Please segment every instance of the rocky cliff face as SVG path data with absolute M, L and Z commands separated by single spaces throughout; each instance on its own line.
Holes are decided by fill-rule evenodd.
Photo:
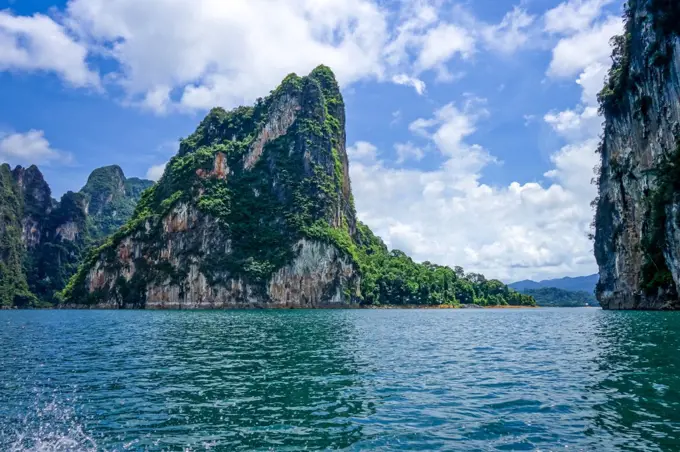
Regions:
M 7 293 L 14 292 L 19 295 L 9 295 L 0 303 L 9 306 L 43 305 L 55 302 L 54 294 L 63 289 L 69 279 L 76 271 L 86 249 L 120 227 L 131 217 L 133 209 L 143 190 L 151 186 L 153 182 L 136 179 L 126 179 L 118 166 L 96 169 L 89 178 L 88 183 L 79 193 L 67 192 L 59 202 L 52 199 L 50 188 L 39 169 L 34 165 L 27 168 L 18 166 L 12 171 L 7 164 L 2 166 L 3 195 L 0 203 L 4 216 L 0 223 L 0 240 L 5 246 L 2 260 L 8 267 L 0 272 L 0 286 L 8 287 Z M 89 214 L 90 208 L 93 204 L 97 207 Z
M 102 247 L 94 252 L 73 279 L 64 294 L 68 302 L 103 307 L 190 308 L 218 308 L 244 306 L 316 306 L 349 304 L 358 301 L 360 278 L 357 262 L 348 250 L 353 243 L 357 227 L 349 179 L 344 130 L 345 125 L 344 106 L 335 78 L 329 68 L 319 67 L 307 77 L 290 76 L 269 96 L 252 107 L 241 107 L 230 112 L 218 108 L 211 111 L 194 134 L 181 142 L 179 153 L 172 159 L 159 183 L 144 194 L 132 220 Z
M 680 309 L 677 287 L 680 281 L 680 152 L 678 145 L 680 138 L 680 3 L 668 0 L 637 0 L 628 2 L 626 32 L 614 40 L 614 65 L 600 99 L 606 118 L 604 139 L 601 148 L 602 160 L 596 218 L 595 252 L 600 271 L 600 282 L 597 289 L 597 297 L 604 309 Z
M 22 231 L 22 240 L 29 250 L 33 249 L 41 243 L 48 216 L 54 205 L 54 201 L 51 196 L 51 190 L 44 178 L 42 174 L 36 166 L 33 165 L 27 168 L 17 166 L 12 172 L 14 180 L 23 198 Z

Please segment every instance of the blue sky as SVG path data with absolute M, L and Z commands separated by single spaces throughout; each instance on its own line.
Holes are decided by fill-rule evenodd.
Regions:
M 56 195 L 81 188 L 92 168 L 118 163 L 128 176 L 157 176 L 176 149 L 178 139 L 191 133 L 211 106 L 233 107 L 267 94 L 289 71 L 303 74 L 322 62 L 332 67 L 341 83 L 347 107 L 347 129 L 352 178 L 359 216 L 390 244 L 412 254 L 416 259 L 463 267 L 505 280 L 570 276 L 596 272 L 591 245 L 586 236 L 592 213 L 588 203 L 596 194 L 590 183 L 601 119 L 597 116 L 595 96 L 608 67 L 609 37 L 621 31 L 621 0 L 487 0 L 465 1 L 433 0 L 150 0 L 143 2 L 132 0 L 0 0 L 0 160 L 16 164 L 39 164 Z

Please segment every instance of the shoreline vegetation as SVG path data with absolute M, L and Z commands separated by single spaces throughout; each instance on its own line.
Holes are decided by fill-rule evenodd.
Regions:
M 39 310 L 43 311 L 56 310 L 81 310 L 104 311 L 228 311 L 251 310 L 269 310 L 273 311 L 282 310 L 454 310 L 509 309 L 539 309 L 543 307 L 539 306 L 514 306 L 510 305 L 500 306 L 462 305 L 350 305 L 325 305 L 313 307 L 308 307 L 296 305 L 282 306 L 256 304 L 245 305 L 236 305 L 228 307 L 202 308 L 147 308 L 125 309 L 92 306 L 78 305 L 47 307 L 0 307 L 0 310 L 11 310 L 16 311 Z

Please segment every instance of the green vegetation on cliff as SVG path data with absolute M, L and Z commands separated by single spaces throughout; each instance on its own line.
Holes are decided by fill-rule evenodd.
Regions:
M 63 289 L 70 278 L 78 268 L 84 251 L 92 243 L 87 230 L 88 219 L 85 198 L 81 193 L 66 192 L 56 206 L 47 216 L 43 240 L 29 253 L 30 261 L 28 274 L 30 289 L 42 300 L 49 303 L 54 303 L 54 294 Z
M 0 167 L 0 307 L 25 306 L 35 303 L 35 298 L 29 291 L 23 265 L 26 254 L 26 249 L 21 239 L 22 229 L 21 221 L 23 214 L 23 205 L 21 193 L 14 179 L 9 165 L 3 163 Z
M 635 21 L 648 20 L 655 34 L 655 40 L 650 42 L 645 50 L 646 56 L 645 62 L 647 67 L 637 69 L 646 71 L 656 68 L 667 71 L 673 52 L 672 43 L 669 38 L 680 33 L 680 3 L 676 0 L 628 0 L 625 5 L 625 27 L 624 34 L 611 38 L 612 51 L 612 64 L 604 87 L 598 96 L 602 113 L 617 114 L 624 104 L 624 99 L 628 94 L 636 92 L 640 74 L 631 71 L 631 47 L 633 43 L 633 32 L 635 25 Z M 642 17 L 635 15 L 641 1 L 649 2 L 648 10 L 651 15 Z M 648 107 L 643 97 L 638 103 L 638 107 L 643 111 Z
M 151 225 L 144 240 L 152 246 L 162 229 L 162 221 L 175 206 L 181 203 L 195 203 L 198 210 L 216 220 L 225 235 L 230 237 L 231 252 L 203 256 L 200 263 L 201 270 L 213 284 L 225 283 L 224 278 L 236 276 L 261 285 L 276 271 L 294 258 L 293 245 L 303 237 L 326 239 L 341 247 L 351 242 L 349 225 L 354 223 L 353 209 L 349 218 L 342 215 L 347 200 L 343 198 L 343 171 L 337 150 L 344 131 L 344 106 L 335 80 L 329 69 L 320 66 L 305 79 L 292 74 L 267 98 L 258 100 L 254 107 L 241 107 L 229 112 L 219 108 L 214 108 L 201 123 L 195 133 L 181 141 L 179 153 L 171 159 L 160 182 L 144 194 L 138 205 L 133 218 L 120 233 L 114 235 L 97 253 L 102 253 L 118 245 L 123 238 L 139 232 Z M 281 112 L 290 99 L 299 99 L 299 111 L 288 132 L 267 143 L 261 155 L 248 156 L 265 122 L 282 120 L 293 112 Z M 145 281 L 181 276 L 186 273 L 185 269 L 170 271 L 170 266 L 163 262 L 147 266 Z M 83 282 L 88 269 L 86 264 L 66 291 L 66 298 L 76 297 L 74 289 Z M 305 165 L 298 154 L 290 151 L 294 148 L 300 148 L 307 154 Z M 128 292 L 127 284 L 121 281 L 121 290 Z M 331 225 L 337 217 L 341 224 Z
M 99 246 L 109 236 L 116 231 L 130 219 L 137 203 L 144 190 L 152 186 L 153 182 L 136 178 L 126 179 L 120 166 L 113 165 L 96 169 L 90 175 L 85 186 L 77 193 L 69 192 L 62 196 L 61 200 L 47 217 L 45 238 L 41 243 L 30 255 L 32 262 L 29 273 L 29 284 L 34 293 L 42 300 L 51 303 L 57 303 L 55 295 L 65 287 L 71 277 L 75 274 L 91 247 Z
M 302 239 L 333 245 L 354 267 L 354 276 L 361 280 L 360 291 L 346 281 L 343 287 L 345 301 L 369 304 L 427 304 L 534 305 L 533 299 L 509 289 L 499 281 L 488 281 L 482 276 L 427 263 L 419 265 L 399 251 L 390 251 L 366 226 L 356 221 L 345 148 L 345 120 L 344 103 L 334 76 L 329 68 L 320 66 L 304 78 L 291 73 L 267 98 L 258 100 L 253 107 L 240 107 L 228 112 L 220 108 L 213 109 L 192 135 L 181 141 L 178 154 L 171 159 L 161 180 L 143 194 L 130 221 L 98 248 L 92 251 L 62 294 L 66 302 L 95 303 L 114 299 L 119 306 L 145 306 L 148 287 L 176 286 L 180 297 L 184 296 L 188 276 L 198 270 L 213 287 L 231 287 L 242 282 L 252 289 L 253 296 L 266 299 L 272 277 L 296 258 Z M 100 271 L 95 290 L 91 292 L 91 271 L 95 264 Z M 189 221 L 199 230 L 179 236 L 190 229 Z M 174 249 L 166 249 L 170 239 L 176 240 Z M 128 259 L 129 252 L 135 250 L 135 256 Z

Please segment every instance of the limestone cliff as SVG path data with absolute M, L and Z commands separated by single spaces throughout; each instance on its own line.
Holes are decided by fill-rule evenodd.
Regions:
M 291 74 L 271 94 L 251 107 L 240 107 L 228 112 L 220 108 L 212 109 L 193 134 L 181 142 L 178 154 L 172 158 L 159 182 L 144 193 L 131 220 L 100 247 L 92 251 L 62 294 L 65 307 L 205 309 L 243 307 L 334 307 L 361 304 L 441 305 L 472 304 L 497 305 L 535 305 L 534 299 L 510 289 L 501 282 L 430 263 L 417 264 L 402 252 L 392 251 L 364 225 L 357 221 L 353 203 L 345 143 L 345 113 L 343 100 L 331 69 L 321 66 L 304 78 Z
M 22 225 L 22 240 L 28 249 L 32 250 L 41 243 L 46 225 L 47 219 L 54 206 L 54 201 L 51 196 L 51 190 L 39 169 L 34 165 L 27 168 L 17 166 L 12 172 L 14 180 L 21 194 L 23 202 Z
M 135 178 L 126 178 L 121 168 L 115 165 L 95 169 L 89 176 L 86 185 L 78 192 L 85 197 L 86 208 L 88 219 L 89 233 L 93 239 L 97 240 L 108 236 L 113 233 L 132 217 L 136 204 L 140 197 L 142 192 L 153 185 L 152 181 Z
M 677 287 L 680 282 L 680 153 L 678 147 L 680 133 L 680 3 L 674 0 L 634 0 L 627 3 L 625 34 L 614 39 L 613 67 L 600 98 L 606 120 L 601 152 L 602 159 L 596 217 L 595 252 L 600 271 L 600 282 L 597 288 L 597 297 L 604 309 L 680 309 Z
M 178 155 L 172 159 L 159 183 L 144 195 L 131 221 L 105 245 L 93 253 L 65 293 L 68 302 L 85 303 L 103 307 L 189 308 L 217 308 L 248 305 L 315 306 L 351 303 L 358 300 L 360 279 L 357 266 L 350 254 L 342 250 L 342 243 L 351 243 L 356 232 L 355 212 L 351 196 L 344 132 L 345 125 L 344 106 L 335 78 L 328 68 L 319 67 L 306 77 L 291 75 L 269 96 L 252 107 L 241 107 L 230 112 L 217 108 L 212 110 L 193 135 L 182 141 Z
M 131 218 L 134 208 L 144 189 L 151 187 L 153 182 L 134 178 L 126 178 L 121 168 L 115 165 L 95 169 L 90 175 L 85 186 L 78 192 L 67 192 L 61 199 L 46 210 L 38 210 L 43 215 L 42 228 L 42 238 L 38 244 L 29 250 L 28 280 L 32 291 L 42 300 L 50 303 L 55 302 L 54 295 L 63 289 L 74 274 L 91 246 L 98 245 Z M 37 204 L 25 195 L 26 206 Z

